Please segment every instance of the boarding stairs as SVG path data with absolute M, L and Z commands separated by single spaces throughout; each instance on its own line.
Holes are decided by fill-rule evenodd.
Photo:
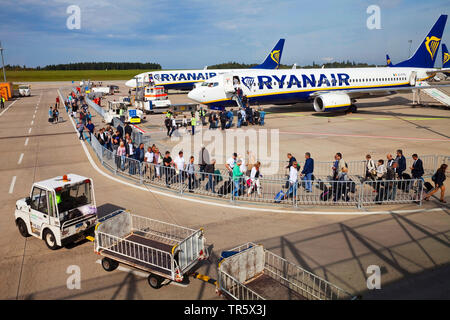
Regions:
M 423 92 L 432 98 L 444 105 L 448 107 L 450 107 L 450 97 L 440 90 L 436 88 L 425 88 L 428 86 L 430 86 L 428 82 L 423 81 L 419 83 L 418 82 L 417 86 L 425 87 L 422 89 L 419 89 L 419 96 L 421 91 L 422 92 Z
M 232 99 L 233 100 L 236 102 L 239 108 L 245 108 L 241 99 L 237 94 L 233 94 Z

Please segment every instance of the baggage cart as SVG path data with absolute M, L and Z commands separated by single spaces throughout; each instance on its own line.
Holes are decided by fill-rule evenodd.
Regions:
M 263 246 L 252 243 L 248 243 L 227 251 L 222 252 L 218 270 L 218 291 L 229 298 L 237 300 L 320 300 L 352 299 L 351 295 L 342 289 L 271 252 L 263 248 Z
M 160 288 L 163 284 L 171 281 L 182 282 L 184 277 L 202 260 L 208 257 L 203 229 L 195 230 L 132 214 L 123 210 L 118 210 L 98 220 L 95 230 L 95 252 L 103 257 L 102 266 L 107 271 L 113 271 L 122 263 L 149 273 L 148 280 L 149 285 L 155 289 Z

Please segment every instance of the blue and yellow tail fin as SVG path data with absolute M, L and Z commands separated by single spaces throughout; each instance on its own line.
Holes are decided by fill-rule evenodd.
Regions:
M 450 68 L 450 55 L 447 48 L 445 44 L 442 44 L 442 68 Z
M 441 15 L 428 34 L 416 51 L 413 56 L 406 60 L 395 65 L 397 67 L 406 67 L 429 68 L 433 68 L 436 60 L 437 54 L 447 19 L 448 15 Z
M 393 65 L 390 58 L 388 54 L 386 54 L 386 65 L 389 67 L 393 67 Z
M 253 69 L 278 69 L 278 68 L 280 64 L 282 53 L 284 45 L 285 39 L 280 39 L 273 49 L 269 54 L 263 63 L 259 65 L 253 67 Z

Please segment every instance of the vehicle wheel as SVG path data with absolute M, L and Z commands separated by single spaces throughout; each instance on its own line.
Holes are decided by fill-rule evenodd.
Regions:
M 148 282 L 151 287 L 155 289 L 157 289 L 161 288 L 163 280 L 163 278 L 157 275 L 151 274 L 148 277 Z
M 105 256 L 102 260 L 102 267 L 103 267 L 105 271 L 110 272 L 114 270 L 118 267 L 119 263 L 116 261 L 106 257 Z
M 350 108 L 350 112 L 355 113 L 357 112 L 357 106 L 354 104 L 352 104 Z
M 58 247 L 54 234 L 48 229 L 44 231 L 43 238 L 45 242 L 49 249 L 54 250 L 56 250 Z
M 27 227 L 25 223 L 22 219 L 18 219 L 17 222 L 17 226 L 21 235 L 24 237 L 28 237 L 30 236 L 28 232 Z

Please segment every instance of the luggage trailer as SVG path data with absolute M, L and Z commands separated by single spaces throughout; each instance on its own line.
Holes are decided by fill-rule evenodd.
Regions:
M 252 243 L 247 243 L 230 250 L 222 252 L 218 270 L 218 280 L 217 284 L 219 293 L 230 299 L 242 300 L 334 300 L 357 299 L 352 295 L 322 278 L 302 268 L 263 248 L 263 246 Z
M 149 273 L 148 282 L 152 288 L 156 289 L 171 281 L 182 282 L 184 276 L 188 274 L 200 261 L 208 258 L 203 229 L 195 230 L 132 214 L 127 211 L 119 210 L 99 219 L 95 229 L 94 251 L 103 257 L 102 262 L 103 269 L 109 272 L 114 270 L 122 263 Z

